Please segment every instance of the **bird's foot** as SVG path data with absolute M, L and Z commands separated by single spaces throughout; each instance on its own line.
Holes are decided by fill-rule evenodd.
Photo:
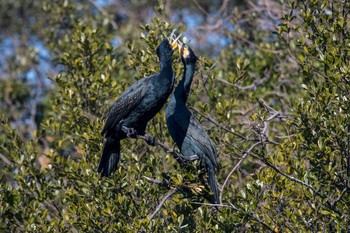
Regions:
M 199 156 L 197 155 L 187 156 L 183 156 L 185 155 L 180 154 L 181 159 L 184 161 L 188 162 L 192 162 L 199 159 Z
M 175 158 L 182 168 L 183 167 L 187 166 L 187 161 L 181 156 L 177 156 L 179 157 L 175 157 Z
M 127 136 L 130 138 L 138 138 L 138 134 L 136 130 L 133 128 L 129 128 L 128 133 L 127 131 Z
M 157 145 L 157 141 L 156 138 L 151 136 L 147 134 L 145 134 L 144 137 L 144 139 L 148 145 L 155 146 Z
M 199 156 L 198 155 L 194 155 L 187 157 L 189 156 L 185 156 L 180 153 L 176 153 L 175 152 L 174 157 L 180 165 L 181 167 L 185 167 L 190 162 L 192 162 L 199 159 Z
M 122 129 L 125 134 L 126 132 L 127 137 L 132 138 L 140 138 L 146 141 L 146 143 L 152 146 L 156 146 L 157 145 L 157 141 L 156 138 L 149 135 L 145 133 L 140 135 L 135 129 L 130 127 L 122 126 Z
M 138 138 L 138 132 L 133 128 L 129 128 L 125 126 L 124 127 L 123 125 L 122 130 L 126 133 L 127 137 L 132 138 Z
M 185 158 L 187 159 L 187 160 L 192 162 L 196 160 L 199 160 L 199 156 L 197 155 L 193 155 Z

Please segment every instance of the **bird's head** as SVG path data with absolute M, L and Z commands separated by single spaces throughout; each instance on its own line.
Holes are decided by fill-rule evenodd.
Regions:
M 158 47 L 157 50 L 157 54 L 159 58 L 161 55 L 170 56 L 172 55 L 174 50 L 177 48 L 178 48 L 180 52 L 181 44 L 180 40 L 179 42 L 180 34 L 176 39 L 174 36 L 175 29 L 173 32 L 167 37 L 169 38 L 164 39 Z
M 164 57 L 171 57 L 173 53 L 173 51 L 170 43 L 168 39 L 164 39 L 157 48 L 157 50 L 156 51 L 159 58 Z
M 181 50 L 181 58 L 183 63 L 186 64 L 191 64 L 196 63 L 197 59 L 197 58 L 192 49 L 188 45 L 184 45 L 182 49 Z

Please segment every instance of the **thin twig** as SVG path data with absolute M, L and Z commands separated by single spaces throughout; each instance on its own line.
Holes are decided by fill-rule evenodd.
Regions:
M 231 203 L 230 202 L 231 207 L 237 211 L 241 212 L 248 215 L 250 217 L 257 221 L 261 224 L 266 228 L 272 232 L 275 232 L 273 228 L 272 228 L 264 222 L 261 220 L 260 219 L 260 218 L 253 214 L 248 212 L 248 211 L 241 210 L 241 209 L 235 206 Z
M 263 143 L 259 141 L 254 144 L 246 151 L 238 162 L 235 166 L 230 172 L 226 178 L 222 186 L 220 196 L 220 200 L 222 200 L 223 192 L 224 189 L 227 184 L 228 181 L 232 175 L 240 165 L 246 157 L 250 154 L 251 150 L 252 150 L 257 146 L 260 144 L 262 144 Z
M 336 206 L 336 205 L 342 198 L 345 193 L 349 191 L 348 187 L 345 187 L 342 191 L 340 195 L 331 203 L 331 206 Z
M 208 12 L 199 4 L 197 0 L 193 0 L 194 3 L 199 10 L 207 17 L 208 17 L 212 18 Z
M 199 111 L 196 109 L 192 107 L 190 107 L 190 108 L 203 117 L 208 120 L 215 125 L 219 127 L 227 132 L 232 134 L 246 141 L 252 140 L 250 139 L 245 137 L 235 132 L 224 126 L 220 124 L 210 117 L 203 114 Z
M 218 11 L 218 14 L 222 14 L 226 9 L 227 11 L 227 7 L 229 0 L 223 0 L 223 2 L 221 6 Z
M 224 79 L 220 78 L 216 78 L 216 80 L 224 83 L 230 86 L 235 87 L 235 85 Z
M 142 177 L 149 181 L 153 183 L 160 184 L 163 182 L 159 180 L 156 180 L 152 178 L 145 176 Z
M 156 208 L 154 212 L 152 214 L 148 219 L 150 221 L 154 218 L 156 214 L 160 211 L 165 202 L 166 201 L 173 195 L 177 192 L 177 191 L 176 187 L 175 189 L 170 190 L 166 196 L 164 197 Z
M 190 202 L 190 204 L 202 205 L 204 206 L 217 207 L 232 208 L 230 205 L 222 204 L 213 204 L 209 203 L 195 202 Z
M 261 106 L 263 108 L 267 111 L 271 113 L 271 112 L 274 113 L 279 112 L 273 108 L 266 103 L 263 99 L 259 98 L 256 99 L 257 101 Z
M 166 153 L 170 153 L 181 166 L 186 166 L 187 161 L 185 157 L 184 156 L 180 154 L 175 152 L 174 149 L 171 149 L 164 144 L 158 141 L 156 141 L 155 146 L 160 146 Z M 139 135 L 138 138 L 140 138 L 146 141 L 147 143 L 147 137 Z
M 257 87 L 261 85 L 267 81 L 269 80 L 267 79 L 269 78 L 265 77 L 261 79 L 253 82 L 252 84 L 245 86 L 241 86 L 237 84 L 233 84 L 235 85 L 233 86 L 239 90 L 244 91 L 252 91 L 256 90 Z
M 279 112 L 275 112 L 274 114 L 267 118 L 264 122 L 264 127 L 261 133 L 265 138 L 267 138 L 266 133 L 268 126 L 269 122 L 275 118 L 276 118 L 282 114 Z
M 164 151 L 173 155 L 173 156 L 181 166 L 185 166 L 186 164 L 186 160 L 185 162 L 184 156 L 180 155 L 180 154 L 175 152 L 174 150 L 169 148 L 164 144 L 158 141 L 157 140 L 156 145 L 159 145 Z
M 326 198 L 323 195 L 310 185 L 305 182 L 287 174 L 286 174 L 280 170 L 274 165 L 269 162 L 266 158 L 263 158 L 263 162 L 268 166 L 274 170 L 281 175 L 291 180 L 308 188 L 314 193 L 320 197 L 322 198 Z
M 1 153 L 0 154 L 0 159 L 4 160 L 2 161 L 5 162 L 7 165 L 12 166 L 13 164 L 13 162 L 6 157 L 6 156 Z
M 318 191 L 310 185 L 305 182 L 294 177 L 286 174 L 280 170 L 274 165 L 269 162 L 268 162 L 266 158 L 262 158 L 262 161 L 268 166 L 274 170 L 281 175 L 289 179 L 290 180 L 295 182 L 310 189 L 314 194 L 327 201 L 325 202 L 327 203 L 323 204 L 323 205 L 330 209 L 338 214 L 341 214 L 341 210 L 340 212 L 339 209 L 328 200 L 327 200 L 326 196 L 323 195 Z M 341 198 L 341 195 L 340 198 L 338 196 L 340 202 Z M 345 189 L 345 191 L 343 190 L 345 193 L 346 191 Z
M 189 161 L 193 161 L 192 159 L 188 159 L 184 156 L 180 154 L 175 152 L 174 149 L 171 149 L 164 144 L 158 141 L 159 140 L 154 140 L 154 144 L 150 144 L 150 138 L 153 138 L 147 134 L 142 135 L 138 135 L 136 132 L 136 135 L 133 137 L 131 138 L 137 138 L 142 139 L 148 144 L 154 146 L 160 146 L 164 151 L 173 155 L 173 156 L 181 166 L 186 166 L 188 160 Z M 127 135 L 128 131 L 132 128 L 129 128 L 125 126 L 123 126 L 122 129 Z

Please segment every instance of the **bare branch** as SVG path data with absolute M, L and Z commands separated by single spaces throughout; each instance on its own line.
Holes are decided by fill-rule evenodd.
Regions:
M 177 191 L 176 187 L 175 189 L 170 190 L 166 196 L 164 197 L 156 208 L 154 212 L 152 214 L 148 219 L 150 221 L 154 218 L 156 214 L 160 211 L 165 202 L 173 195 L 177 192 Z
M 226 84 L 230 86 L 235 87 L 235 85 L 231 83 L 224 79 L 220 78 L 216 78 L 216 80 Z
M 250 213 L 247 211 L 241 210 L 240 208 L 236 207 L 231 203 L 230 202 L 231 208 L 235 209 L 235 210 L 243 213 L 246 214 L 251 218 L 255 220 L 261 224 L 266 228 L 272 232 L 275 232 L 273 228 L 272 228 L 267 224 L 264 222 L 258 217 L 252 213 Z
M 310 185 L 305 182 L 287 174 L 286 174 L 280 170 L 274 165 L 269 162 L 266 158 L 263 158 L 263 162 L 268 166 L 274 170 L 281 175 L 289 179 L 310 189 L 314 193 L 320 197 L 322 198 L 326 198 L 323 195 Z
M 331 203 L 331 206 L 336 206 L 337 203 L 341 200 L 345 193 L 349 192 L 349 188 L 347 187 L 345 187 L 342 191 L 340 195 Z
M 2 159 L 7 165 L 12 166 L 13 164 L 13 162 L 4 155 L 1 153 L 0 154 L 0 159 Z
M 162 148 L 163 148 L 164 151 L 173 155 L 173 156 L 181 166 L 185 166 L 186 164 L 186 160 L 185 160 L 183 155 L 180 154 L 175 152 L 174 150 L 169 148 L 164 144 L 158 141 L 157 141 L 156 145 L 158 145 Z
M 274 113 L 279 112 L 267 104 L 266 103 L 263 99 L 259 98 L 257 98 L 257 101 L 261 106 L 263 108 L 267 111 L 271 113 L 271 112 Z
M 222 29 L 222 25 L 224 24 L 226 20 L 230 19 L 230 17 L 227 17 L 223 19 L 219 19 L 215 21 L 217 21 L 214 25 L 210 25 L 198 26 L 198 29 L 201 30 L 205 30 L 210 31 L 212 32 L 217 31 Z
M 226 9 L 227 11 L 227 7 L 229 0 L 223 0 L 223 2 L 221 6 L 218 11 L 218 14 L 222 14 Z
M 251 85 L 243 86 L 239 86 L 241 85 L 234 84 L 234 88 L 235 87 L 240 90 L 242 91 L 246 91 L 250 90 L 248 91 L 256 90 L 256 88 L 266 82 L 268 79 L 269 78 L 265 77 L 261 79 L 253 82 Z
M 240 165 L 243 161 L 250 153 L 255 147 L 263 143 L 260 141 L 254 144 L 246 151 L 238 162 L 230 172 L 226 178 L 221 188 L 220 199 L 221 200 L 222 200 L 223 192 L 224 189 L 227 184 L 228 181 L 232 175 Z
M 192 204 L 207 206 L 212 207 L 218 207 L 233 208 L 229 205 L 225 204 L 213 204 L 209 203 L 193 202 L 189 202 Z
M 156 184 L 161 184 L 162 182 L 163 181 L 157 180 L 156 180 L 152 178 L 145 176 L 142 177 L 149 181 Z
M 196 6 L 205 16 L 210 17 L 210 14 L 199 4 L 197 0 L 193 0 L 193 1 Z
M 190 108 L 203 117 L 208 120 L 215 125 L 219 127 L 227 132 L 232 134 L 246 141 L 248 141 L 253 140 L 248 138 L 247 138 L 235 132 L 220 124 L 210 117 L 205 115 L 196 109 L 192 107 L 190 107 Z
M 268 126 L 269 122 L 275 118 L 276 118 L 282 114 L 279 112 L 275 112 L 274 114 L 267 118 L 264 122 L 264 127 L 261 133 L 265 138 L 267 138 L 266 133 Z
M 174 149 L 171 149 L 164 144 L 154 139 L 154 144 L 150 144 L 150 138 L 153 138 L 147 134 L 142 135 L 138 135 L 138 134 L 134 136 L 137 138 L 142 139 L 148 144 L 155 146 L 159 145 L 166 153 L 169 153 L 173 155 L 173 156 L 181 166 L 186 166 L 186 165 L 188 161 L 192 161 L 198 159 L 198 158 L 193 159 L 193 157 L 189 158 L 186 157 L 179 153 L 176 153 Z M 122 129 L 127 134 L 130 128 L 123 126 Z

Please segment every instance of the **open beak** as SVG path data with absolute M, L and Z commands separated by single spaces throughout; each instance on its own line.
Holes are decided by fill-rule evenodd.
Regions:
M 174 39 L 173 36 L 174 38 L 174 34 L 175 30 L 173 30 L 169 37 L 170 41 L 172 41 L 171 44 L 172 49 L 175 50 L 177 48 L 181 49 L 182 45 L 182 44 L 179 40 L 182 35 L 181 33 L 177 38 Z
M 180 45 L 181 41 L 180 43 L 179 38 L 181 37 L 181 33 L 176 39 L 175 38 L 171 44 L 173 50 L 174 50 L 180 46 L 178 45 L 182 46 Z
M 174 40 L 171 44 L 172 49 L 174 50 L 179 47 L 179 44 L 175 41 Z

